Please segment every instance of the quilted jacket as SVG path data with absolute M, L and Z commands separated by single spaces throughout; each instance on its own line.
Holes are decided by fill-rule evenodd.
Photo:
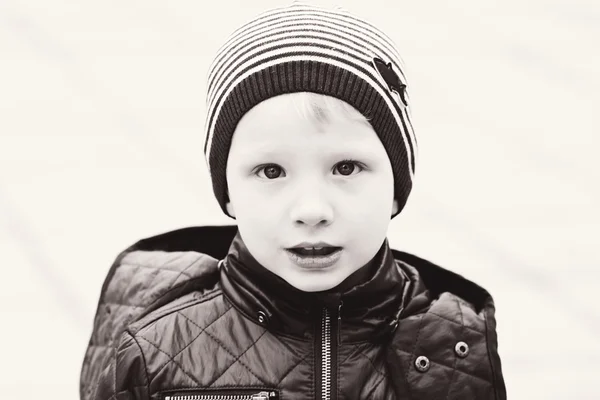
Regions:
M 92 334 L 82 368 L 80 390 L 81 400 L 166 399 L 170 400 L 233 399 L 493 399 L 507 399 L 498 351 L 494 303 L 487 291 L 462 277 L 413 255 L 390 249 L 387 239 L 371 263 L 347 279 L 350 284 L 331 291 L 310 294 L 299 291 L 262 267 L 248 252 L 234 226 L 186 228 L 139 241 L 120 254 L 112 266 L 103 285 Z

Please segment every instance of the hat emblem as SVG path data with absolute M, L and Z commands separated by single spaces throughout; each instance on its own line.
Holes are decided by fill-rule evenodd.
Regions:
M 391 62 L 386 63 L 381 59 L 377 57 L 373 57 L 373 65 L 387 85 L 389 90 L 396 93 L 400 98 L 404 106 L 408 106 L 406 98 L 406 86 L 400 79 L 397 73 L 393 69 Z

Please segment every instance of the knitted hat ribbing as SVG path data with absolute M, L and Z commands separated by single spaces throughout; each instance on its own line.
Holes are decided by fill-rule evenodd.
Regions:
M 406 90 L 406 82 L 398 53 L 392 41 L 378 29 L 369 23 L 339 9 L 332 10 L 303 4 L 294 4 L 288 7 L 274 9 L 261 14 L 235 31 L 220 49 L 208 72 L 206 138 L 204 150 L 214 193 L 223 211 L 228 215 L 225 205 L 227 201 L 226 165 L 233 134 L 242 116 L 261 101 L 281 94 L 297 92 L 312 92 L 336 97 L 348 103 L 366 116 L 381 140 L 391 162 L 394 178 L 394 193 L 401 211 L 405 205 L 411 190 L 415 170 L 417 145 L 410 118 Z

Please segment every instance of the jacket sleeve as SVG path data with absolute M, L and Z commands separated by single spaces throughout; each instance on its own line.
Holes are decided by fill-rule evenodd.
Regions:
M 114 355 L 109 359 L 100 376 L 93 399 L 96 400 L 149 400 L 149 381 L 147 375 L 143 353 L 135 338 L 127 331 L 122 334 L 119 344 L 114 350 Z

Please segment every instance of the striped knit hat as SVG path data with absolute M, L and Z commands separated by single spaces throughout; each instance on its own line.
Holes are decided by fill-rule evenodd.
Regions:
M 228 215 L 225 205 L 228 201 L 227 195 L 226 166 L 233 133 L 242 116 L 261 101 L 282 94 L 296 92 L 311 92 L 332 96 L 347 102 L 368 118 L 386 150 L 391 162 L 394 178 L 394 192 L 401 211 L 405 205 L 412 187 L 417 153 L 417 145 L 410 118 L 406 90 L 406 82 L 399 55 L 391 39 L 371 24 L 340 9 L 326 9 L 300 3 L 295 3 L 288 7 L 269 10 L 236 30 L 219 50 L 209 70 L 208 81 L 205 154 L 215 195 L 223 211 Z

